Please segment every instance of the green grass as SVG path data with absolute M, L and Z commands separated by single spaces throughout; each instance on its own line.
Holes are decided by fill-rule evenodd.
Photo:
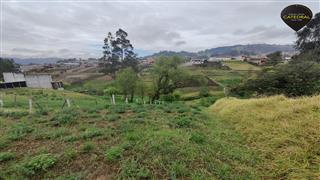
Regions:
M 271 125 L 282 119 L 286 119 L 284 114 L 274 114 L 273 121 L 269 122 L 264 116 L 270 117 L 275 108 L 283 107 L 283 111 L 289 113 L 291 119 L 295 116 L 307 118 L 311 117 L 318 118 L 319 100 L 302 110 L 303 106 L 308 100 L 293 108 L 284 104 L 277 104 L 254 101 L 254 106 L 241 103 L 235 107 L 222 108 L 224 100 L 220 101 L 221 93 L 216 91 L 212 96 L 191 101 L 184 101 L 160 104 L 130 104 L 118 103 L 114 106 L 109 104 L 109 99 L 64 91 L 49 91 L 30 90 L 26 91 L 18 90 L 6 91 L 7 101 L 12 98 L 13 93 L 17 93 L 21 99 L 27 99 L 30 92 L 37 96 L 40 102 L 44 102 L 46 98 L 53 99 L 47 102 L 48 113 L 40 113 L 36 111 L 30 114 L 25 106 L 15 107 L 9 104 L 0 115 L 0 179 L 95 179 L 103 177 L 109 179 L 230 179 L 299 178 L 305 176 L 309 178 L 317 177 L 316 168 L 319 163 L 316 154 L 319 148 L 313 144 L 318 140 L 315 121 L 296 121 L 292 124 L 284 123 Z M 66 96 L 78 103 L 70 108 L 61 109 L 58 98 Z M 209 108 L 217 100 L 217 107 Z M 251 121 L 242 118 L 253 118 L 259 117 Z M 283 132 L 274 131 L 278 126 Z M 289 135 L 295 138 L 281 139 Z M 272 129 L 262 129 L 263 125 Z M 311 111 L 318 115 L 313 117 Z M 306 127 L 312 131 L 304 131 Z M 262 113 L 258 117 L 255 113 Z
M 77 177 L 93 179 L 104 175 L 103 172 L 110 172 L 110 177 L 123 179 L 134 178 L 149 178 L 154 179 L 173 178 L 233 178 L 237 177 L 250 178 L 255 176 L 252 166 L 256 160 L 251 151 L 241 145 L 241 138 L 238 134 L 234 134 L 232 130 L 220 123 L 219 119 L 209 117 L 202 111 L 205 107 L 194 104 L 189 106 L 183 102 L 176 102 L 157 105 L 121 104 L 113 106 L 102 97 L 94 97 L 71 92 L 47 91 L 40 92 L 36 90 L 25 92 L 19 90 L 15 92 L 22 99 L 26 99 L 30 92 L 34 94 L 42 101 L 47 98 L 54 99 L 66 95 L 78 104 L 70 108 L 60 109 L 57 100 L 48 101 L 48 114 L 34 112 L 29 115 L 27 107 L 21 106 L 15 109 L 12 105 L 4 107 L 5 113 L 0 114 L 0 132 L 1 152 L 10 152 L 10 156 L 3 154 L 3 158 L 6 163 L 0 163 L 0 176 L 5 179 L 30 178 L 41 179 L 52 178 Z M 7 100 L 11 98 L 14 91 L 6 91 Z M 14 115 L 15 111 L 27 113 L 20 116 Z M 96 99 L 100 104 L 89 104 Z M 80 171 L 84 172 L 80 175 L 76 175 Z
M 216 104 L 211 107 L 212 112 L 216 113 L 228 123 L 234 124 L 236 130 L 246 137 L 246 144 L 252 149 L 260 154 L 261 164 L 258 172 L 263 177 L 270 179 L 319 179 L 320 175 L 320 146 L 319 142 L 320 132 L 320 96 L 300 98 L 296 99 L 290 99 L 283 96 L 277 96 L 266 98 L 245 100 L 241 100 L 233 98 L 219 100 Z

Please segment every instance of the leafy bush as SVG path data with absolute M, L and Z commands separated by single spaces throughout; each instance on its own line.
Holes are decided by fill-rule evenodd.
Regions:
M 302 61 L 296 60 L 298 62 L 292 62 L 288 64 L 283 65 L 279 65 L 273 68 L 267 68 L 260 72 L 256 78 L 248 80 L 241 85 L 231 89 L 231 93 L 240 96 L 244 97 L 257 94 L 270 95 L 283 94 L 287 96 L 293 97 L 300 96 L 312 95 L 316 94 L 320 92 L 320 66 L 319 64 L 306 61 Z
M 46 172 L 49 168 L 53 167 L 56 162 L 57 162 L 57 158 L 51 154 L 41 154 L 29 159 L 22 164 L 22 170 L 24 174 L 29 175 L 34 175 L 42 172 Z
M 4 152 L 0 153 L 0 162 L 3 162 L 11 160 L 15 158 L 15 154 L 10 152 Z

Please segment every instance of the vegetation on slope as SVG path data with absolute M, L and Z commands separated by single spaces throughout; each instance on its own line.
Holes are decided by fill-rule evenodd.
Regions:
M 300 98 L 298 99 L 290 99 L 283 96 L 276 96 L 267 98 L 243 100 L 232 98 L 227 98 L 219 100 L 209 109 L 216 114 L 229 123 L 232 123 L 237 131 L 246 137 L 246 142 L 249 146 L 260 154 L 261 163 L 258 174 L 265 178 L 288 179 L 301 179 L 305 178 L 314 179 L 320 178 L 320 96 Z
M 247 179 L 253 179 L 257 176 L 255 168 L 257 156 L 246 147 L 242 145 L 244 139 L 240 134 L 233 131 L 228 124 L 223 123 L 218 119 L 210 118 L 201 111 L 207 104 L 203 101 L 188 106 L 182 102 L 177 102 L 161 104 L 143 104 L 139 103 L 123 104 L 118 100 L 116 105 L 110 105 L 110 100 L 103 97 L 94 97 L 77 93 L 65 92 L 21 89 L 6 91 L 4 111 L 0 113 L 0 179 L 109 179 L 234 179 L 238 178 Z M 29 115 L 27 103 L 19 103 L 15 106 L 13 102 L 15 92 L 18 97 L 17 102 L 26 102 L 31 93 L 41 106 L 47 107 L 47 112 L 36 111 L 40 108 L 35 105 L 35 111 Z M 70 98 L 72 107 L 61 109 L 64 97 Z

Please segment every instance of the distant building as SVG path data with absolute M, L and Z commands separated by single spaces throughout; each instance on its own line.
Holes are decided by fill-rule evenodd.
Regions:
M 63 88 L 63 83 L 61 82 L 54 82 L 52 79 L 51 75 L 45 74 L 27 74 L 27 75 L 20 73 L 13 73 L 9 72 L 11 73 L 3 73 L 4 80 L 5 82 L 4 83 L 0 83 L 0 88 L 4 89 L 11 88 L 27 87 L 34 88 L 41 88 L 50 89 L 54 88 L 55 89 L 59 89 Z
M 145 66 L 149 66 L 153 64 L 154 64 L 155 60 L 154 58 L 150 57 L 149 58 L 141 60 L 140 63 L 140 64 Z
M 206 59 L 191 59 L 190 61 L 192 65 L 198 65 L 203 64 Z
M 257 57 L 247 57 L 243 60 L 250 63 L 255 64 L 260 66 L 266 64 L 267 60 L 267 58 L 265 57 L 255 56 Z

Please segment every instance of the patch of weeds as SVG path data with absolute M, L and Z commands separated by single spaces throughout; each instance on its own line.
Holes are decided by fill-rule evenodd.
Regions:
M 12 112 L 8 114 L 8 116 L 13 118 L 16 119 L 21 119 L 21 118 L 26 116 L 30 113 L 26 112 L 23 112 L 20 111 L 16 112 Z
M 89 110 L 88 108 L 88 113 L 91 114 L 95 114 L 99 113 L 99 110 L 95 108 L 90 108 Z
M 166 107 L 162 110 L 164 110 L 164 112 L 169 113 L 173 113 L 175 111 L 170 107 Z
M 145 112 L 146 111 L 144 107 L 145 106 L 133 106 L 132 109 L 133 112 L 138 113 Z
M 21 139 L 27 135 L 27 134 L 32 132 L 33 130 L 30 126 L 24 123 L 19 123 L 15 125 L 9 130 L 8 134 L 8 138 L 11 140 L 17 140 Z
M 188 128 L 192 126 L 192 119 L 189 117 L 178 117 L 174 119 L 174 126 L 177 128 Z
M 188 174 L 188 170 L 185 164 L 181 162 L 173 162 L 170 166 L 170 174 L 171 178 L 169 179 L 175 179 L 183 176 L 187 176 Z
M 45 116 L 49 115 L 49 110 L 46 108 L 41 108 L 40 110 L 39 108 L 36 112 L 37 114 Z
M 57 161 L 57 158 L 51 154 L 47 153 L 49 154 L 41 154 L 26 160 L 25 161 L 25 162 L 21 164 L 20 169 L 21 167 L 20 172 L 21 172 L 26 175 L 33 175 L 45 172 L 49 169 L 54 166 Z
M 106 150 L 105 154 L 105 158 L 109 161 L 114 161 L 121 158 L 124 150 L 122 146 L 115 146 L 113 147 L 109 148 L 111 149 Z
M 121 169 L 120 176 L 122 179 L 146 179 L 150 178 L 150 171 L 139 163 L 137 160 L 130 159 L 126 161 L 121 165 Z
M 142 138 L 142 134 L 141 133 L 133 132 L 131 133 L 127 133 L 125 136 L 127 140 L 132 141 L 137 141 L 141 139 Z
M 84 179 L 83 175 L 82 175 L 78 173 L 73 173 L 75 174 L 63 175 L 55 178 L 54 180 L 80 180 Z
M 4 152 L 0 153 L 0 162 L 5 162 L 11 160 L 15 158 L 15 154 L 10 152 Z
M 73 142 L 78 140 L 81 138 L 79 136 L 71 135 L 67 136 L 65 136 L 62 140 L 66 142 Z
M 120 114 L 122 114 L 126 112 L 126 106 L 122 105 L 117 105 L 113 107 L 112 106 L 112 110 L 111 108 L 112 112 Z
M 77 112 L 73 109 L 66 109 L 62 111 L 55 114 L 55 116 L 50 120 L 54 121 L 55 125 L 61 125 L 70 124 L 74 123 L 77 118 L 78 114 L 78 112 Z
M 69 133 L 68 129 L 64 128 L 61 128 L 51 131 L 47 134 L 47 138 L 50 139 L 55 139 L 63 137 L 68 135 Z
M 198 144 L 204 144 L 206 140 L 206 138 L 204 134 L 199 132 L 194 132 L 196 133 L 192 133 L 190 138 L 188 139 L 192 142 L 194 142 Z
M 94 128 L 89 128 L 91 129 L 87 129 L 81 134 L 81 138 L 85 139 L 89 139 L 99 136 L 103 135 L 102 131 L 98 129 Z
M 145 122 L 144 118 L 141 118 L 137 117 L 132 119 L 129 121 L 136 124 L 143 124 Z
M 180 113 L 184 113 L 189 111 L 190 110 L 186 107 L 182 107 L 178 108 L 177 112 Z
M 77 154 L 77 153 L 78 152 L 73 149 L 69 148 L 65 150 L 63 156 L 63 157 L 66 161 L 70 161 L 76 158 Z
M 137 114 L 136 117 L 139 118 L 144 118 L 148 115 L 147 114 L 146 112 L 141 112 Z
M 92 142 L 88 142 L 84 144 L 80 147 L 82 153 L 88 153 L 92 151 L 93 149 L 94 151 L 95 146 Z
M 121 116 L 117 114 L 110 114 L 106 116 L 105 119 L 109 121 L 115 121 L 121 118 Z
M 0 149 L 2 149 L 6 147 L 7 147 L 10 142 L 10 140 L 2 138 L 1 140 L 0 138 Z

